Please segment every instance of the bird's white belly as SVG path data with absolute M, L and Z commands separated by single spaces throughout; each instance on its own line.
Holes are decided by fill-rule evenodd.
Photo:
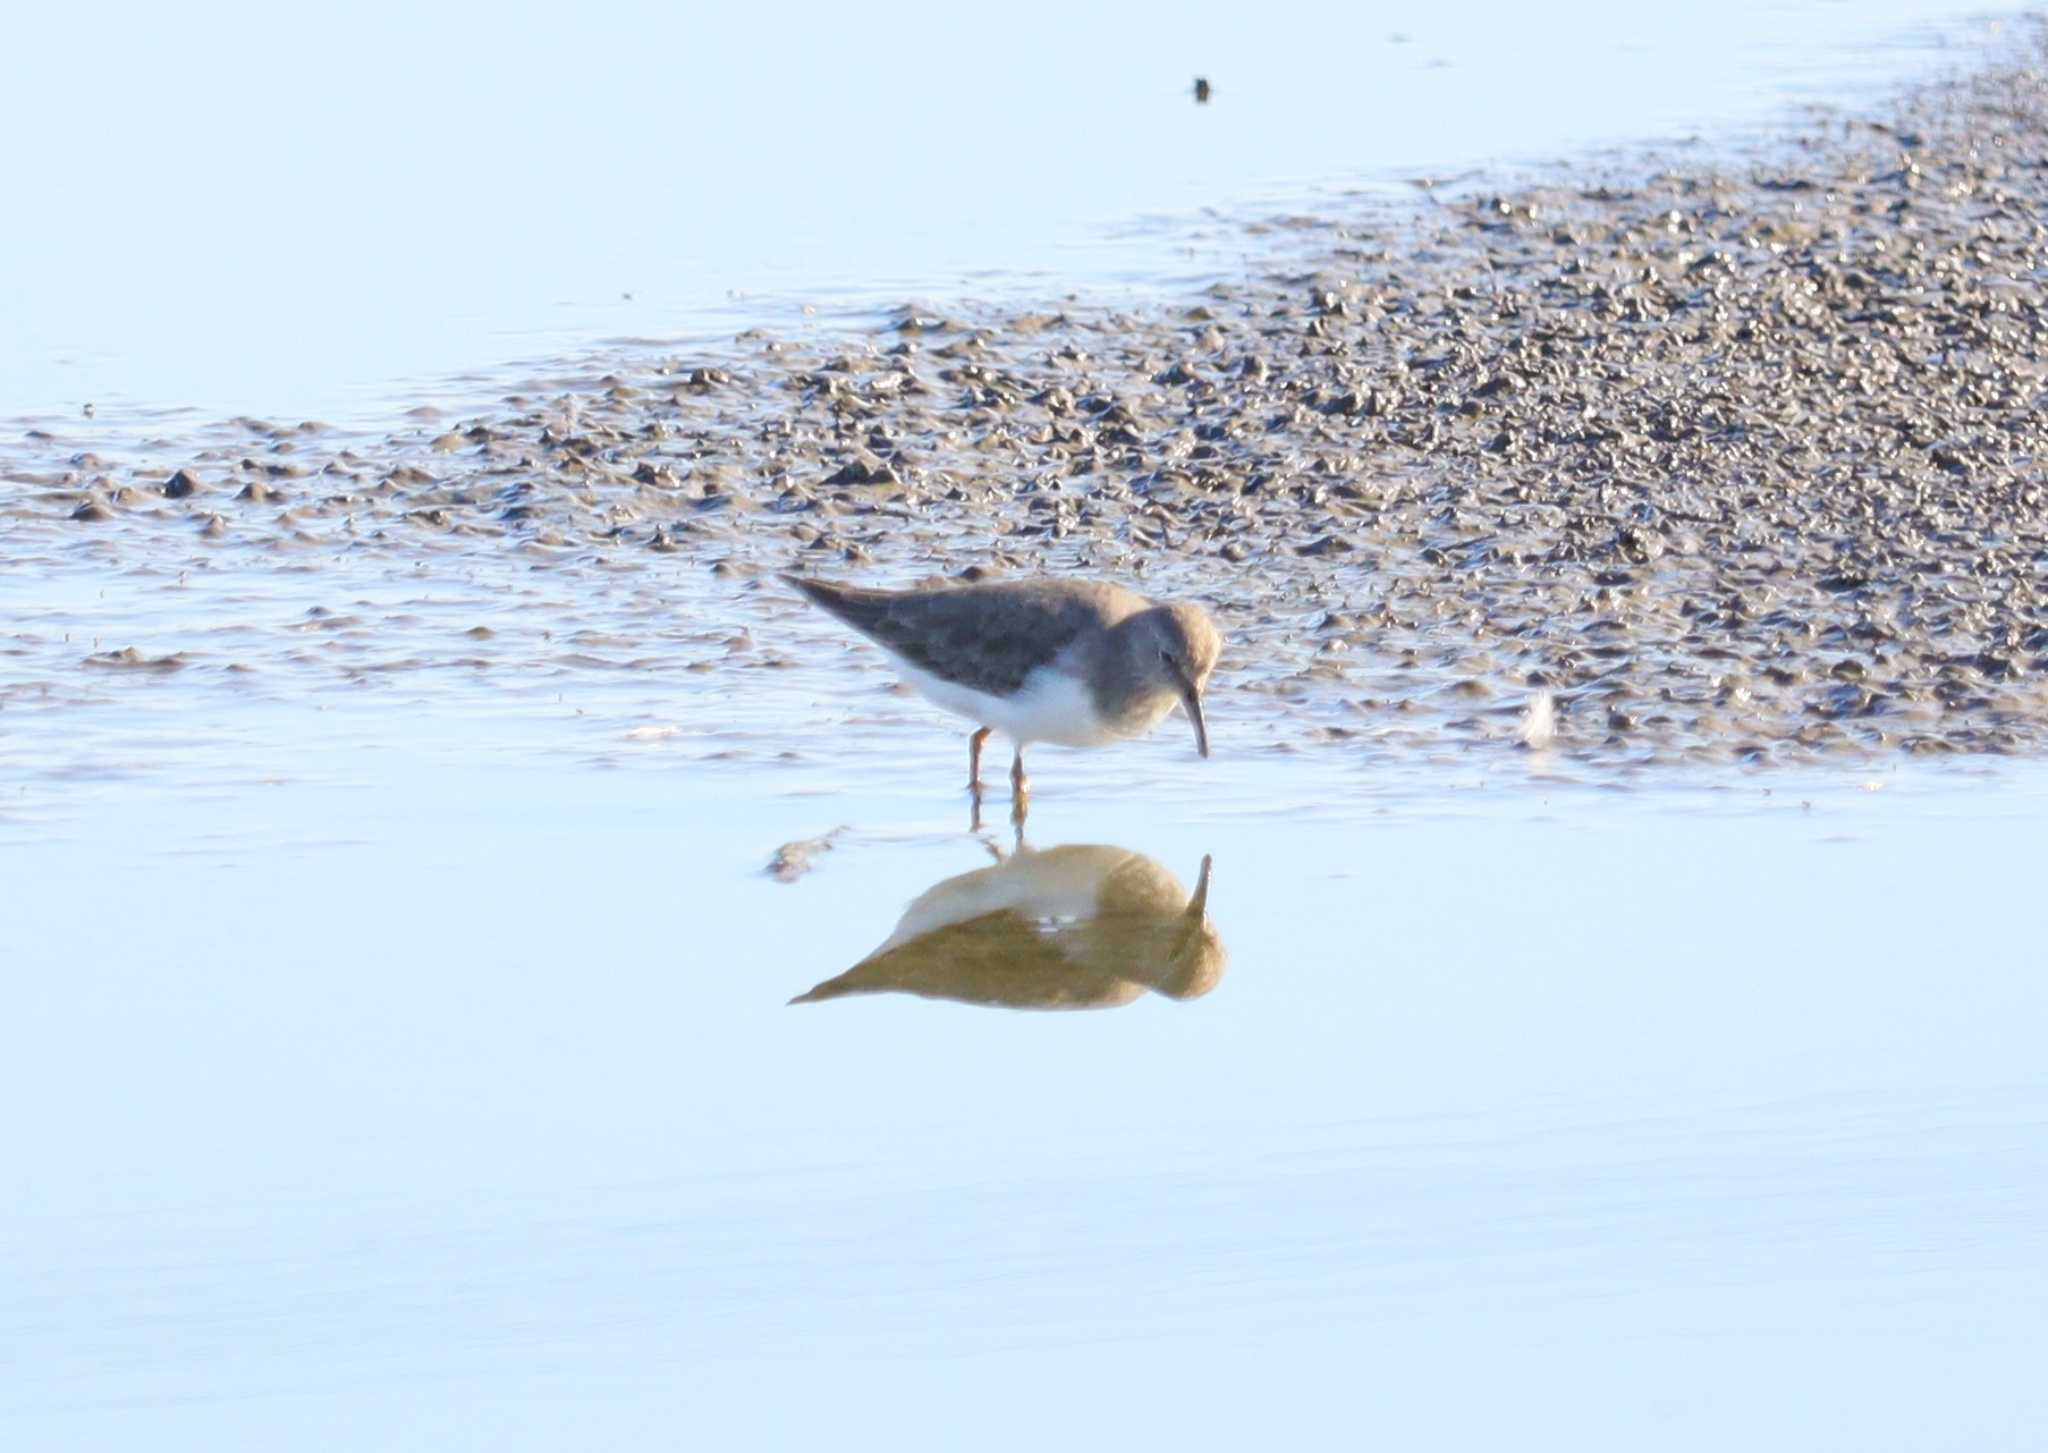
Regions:
M 1034 670 L 1011 696 L 997 696 L 944 680 L 899 660 L 897 664 L 906 682 L 935 705 L 992 728 L 1019 744 L 1042 742 L 1075 747 L 1100 745 L 1119 738 L 1100 718 L 1085 680 L 1047 666 Z

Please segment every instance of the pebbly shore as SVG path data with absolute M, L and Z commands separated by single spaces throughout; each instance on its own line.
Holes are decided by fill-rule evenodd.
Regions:
M 1532 735 L 1589 760 L 1802 762 L 1844 753 L 2012 752 L 2048 746 L 2048 361 L 2042 357 L 2048 234 L 2048 54 L 1906 96 L 1882 119 L 1827 119 L 1763 154 L 1423 200 L 1410 216 L 1287 218 L 1265 264 L 1172 306 L 1133 312 L 1071 304 L 995 316 L 920 304 L 857 339 L 744 335 L 714 353 L 621 355 L 474 412 L 369 438 L 248 419 L 178 459 L 135 460 L 39 434 L 6 453 L 10 531 L 53 548 L 85 533 L 123 552 L 276 543 L 307 568 L 332 551 L 454 551 L 688 568 L 741 613 L 795 616 L 770 573 L 791 567 L 882 582 L 975 571 L 1082 570 L 1209 605 L 1233 641 L 1222 685 L 1300 744 L 1358 739 L 1515 743 Z

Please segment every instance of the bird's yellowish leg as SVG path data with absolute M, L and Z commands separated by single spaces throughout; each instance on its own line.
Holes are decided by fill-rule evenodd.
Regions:
M 978 795 L 981 787 L 979 769 L 983 745 L 992 732 L 992 728 L 983 726 L 970 736 L 970 776 L 969 787 Z
M 982 786 L 979 773 L 980 762 L 983 745 L 992 732 L 991 728 L 983 726 L 970 736 L 970 777 L 969 784 L 971 807 L 970 831 L 977 832 L 981 831 Z
M 1021 828 L 1028 811 L 1028 801 L 1029 783 L 1024 770 L 1021 745 L 1014 756 L 1011 777 L 1013 803 L 1011 820 Z

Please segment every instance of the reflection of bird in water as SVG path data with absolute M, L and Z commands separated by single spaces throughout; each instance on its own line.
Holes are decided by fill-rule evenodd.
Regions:
M 1097 1008 L 1124 1005 L 1150 990 L 1178 999 L 1195 998 L 1213 988 L 1225 972 L 1226 952 L 1205 914 L 1212 862 L 1205 856 L 1192 896 L 1163 864 L 1113 845 L 1069 845 L 1038 852 L 1022 845 L 1005 862 L 938 882 L 912 903 L 887 941 L 854 967 L 791 1001 L 802 1004 L 854 994 L 893 992 L 1000 1007 L 1050 1009 Z

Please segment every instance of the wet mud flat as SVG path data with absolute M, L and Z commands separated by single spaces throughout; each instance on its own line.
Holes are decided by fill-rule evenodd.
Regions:
M 640 576 L 691 596 L 698 626 L 772 622 L 792 649 L 844 650 L 769 574 L 789 567 L 882 581 L 981 571 L 1080 570 L 1206 603 L 1232 639 L 1217 685 L 1272 722 L 1287 744 L 1540 741 L 1587 762 L 1811 762 L 1856 754 L 2034 750 L 2048 742 L 2048 556 L 2043 267 L 2048 257 L 2048 57 L 2036 32 L 2019 58 L 1905 97 L 1881 118 L 1824 121 L 1764 154 L 1549 180 L 1521 191 L 1430 197 L 1412 217 L 1278 219 L 1249 274 L 1153 312 L 1064 307 L 992 316 L 921 304 L 857 339 L 744 334 L 714 354 L 635 349 L 538 379 L 467 416 L 420 414 L 385 438 L 245 418 L 186 443 L 113 437 L 89 422 L 6 446 L 6 527 L 19 560 L 114 570 L 143 561 L 272 561 L 303 576 L 414 557 L 606 580 Z M 621 660 L 659 648 L 643 613 L 586 622 Z M 187 659 L 108 639 L 75 666 L 172 670 Z M 449 648 L 486 663 L 522 638 L 473 629 Z M 790 665 L 748 642 L 736 665 Z

